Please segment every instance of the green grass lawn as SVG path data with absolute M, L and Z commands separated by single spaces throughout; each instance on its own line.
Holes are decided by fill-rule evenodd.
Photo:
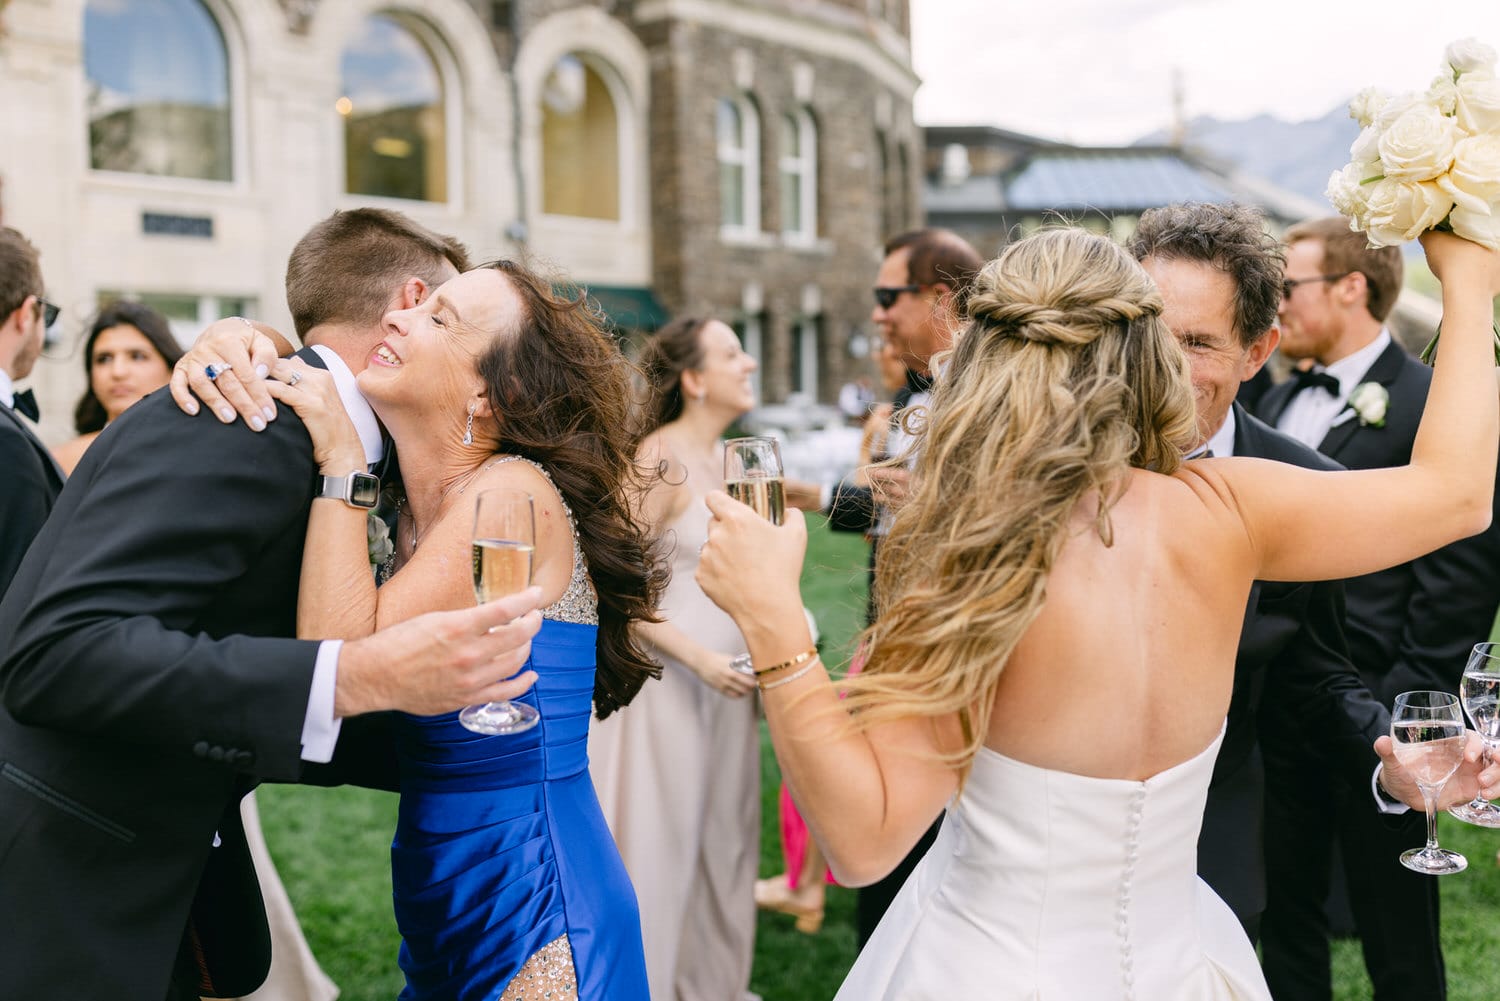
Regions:
M 265 834 L 314 952 L 341 989 L 343 1001 L 390 1001 L 403 982 L 394 962 L 398 941 L 391 912 L 388 848 L 395 821 L 395 797 L 365 790 L 266 786 L 258 792 Z M 1442 879 L 1444 949 L 1447 960 L 1451 1001 L 1489 1001 L 1500 994 L 1500 965 L 1494 960 L 1495 928 L 1500 926 L 1500 871 L 1495 862 L 1500 836 L 1444 817 L 1440 833 L 1444 845 L 1463 852 L 1471 861 L 1467 873 Z M 855 956 L 852 891 L 830 887 L 824 928 L 815 936 L 797 934 L 788 915 L 760 914 L 752 988 L 767 1001 L 824 1001 L 832 997 Z M 831 666 L 843 661 L 864 619 L 866 547 L 861 537 L 814 529 L 802 591 L 822 630 L 825 658 Z M 777 826 L 778 772 L 768 742 L 763 738 L 761 872 L 765 876 L 781 870 Z M 1341 941 L 1334 945 L 1335 1001 L 1358 1001 L 1372 996 L 1357 942 Z

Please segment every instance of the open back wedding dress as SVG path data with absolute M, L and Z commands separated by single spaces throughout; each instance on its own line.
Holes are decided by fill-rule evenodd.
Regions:
M 1229 908 L 1196 875 L 1196 842 L 1221 734 L 1194 757 L 1143 781 L 1094 778 L 1041 768 L 981 748 L 962 795 L 951 805 L 937 841 L 908 880 L 849 975 L 835 1001 L 981 998 L 1008 1001 L 1270 1001 L 1253 949 Z

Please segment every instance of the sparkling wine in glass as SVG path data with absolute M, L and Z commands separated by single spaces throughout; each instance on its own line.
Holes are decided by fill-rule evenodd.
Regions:
M 1417 691 L 1404 693 L 1397 697 L 1391 719 L 1391 733 L 1395 755 L 1403 767 L 1411 773 L 1423 797 L 1427 819 L 1427 838 L 1424 848 L 1408 850 L 1400 855 L 1400 862 L 1413 871 L 1435 875 L 1461 872 L 1467 867 L 1467 860 L 1456 852 L 1438 847 L 1435 800 L 1442 787 L 1458 768 L 1463 756 L 1466 738 L 1462 712 L 1458 697 L 1445 692 Z
M 1488 765 L 1500 748 L 1500 645 L 1487 642 L 1476 644 L 1471 653 L 1461 680 L 1460 698 L 1474 728 L 1482 738 L 1484 747 L 1482 765 Z M 1462 821 L 1485 827 L 1500 827 L 1500 809 L 1477 793 L 1475 799 L 1468 803 L 1451 807 L 1448 812 Z
M 783 523 L 785 509 L 783 469 L 777 441 L 770 437 L 746 437 L 727 440 L 725 451 L 725 475 L 726 489 L 730 496 L 751 507 L 759 514 L 777 526 Z
M 476 497 L 472 552 L 473 580 L 477 601 L 482 603 L 517 593 L 531 585 L 535 538 L 533 498 L 528 492 L 510 489 L 495 489 L 482 492 Z M 471 731 L 490 735 L 519 733 L 535 726 L 540 719 L 536 708 L 524 703 L 500 701 L 468 706 L 459 712 L 460 723 Z

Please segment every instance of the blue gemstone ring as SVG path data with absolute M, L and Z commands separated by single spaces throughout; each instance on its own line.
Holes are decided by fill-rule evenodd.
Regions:
M 220 365 L 210 364 L 205 367 L 205 374 L 210 381 L 214 381 L 225 372 L 230 370 L 231 366 L 227 365 Z

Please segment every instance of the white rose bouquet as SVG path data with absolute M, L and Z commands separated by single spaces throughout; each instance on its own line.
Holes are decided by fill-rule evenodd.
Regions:
M 1446 230 L 1491 249 L 1500 250 L 1500 79 L 1496 79 L 1497 51 L 1473 38 L 1453 42 L 1445 50 L 1443 71 L 1424 93 L 1388 95 L 1369 87 L 1350 101 L 1350 114 L 1363 128 L 1350 150 L 1351 162 L 1331 175 L 1326 193 L 1335 210 L 1350 218 L 1351 229 L 1364 232 L 1373 248 L 1411 241 L 1430 229 Z M 1428 362 L 1438 341 L 1435 337 L 1421 355 Z M 1500 327 L 1496 330 L 1496 360 L 1500 364 Z

